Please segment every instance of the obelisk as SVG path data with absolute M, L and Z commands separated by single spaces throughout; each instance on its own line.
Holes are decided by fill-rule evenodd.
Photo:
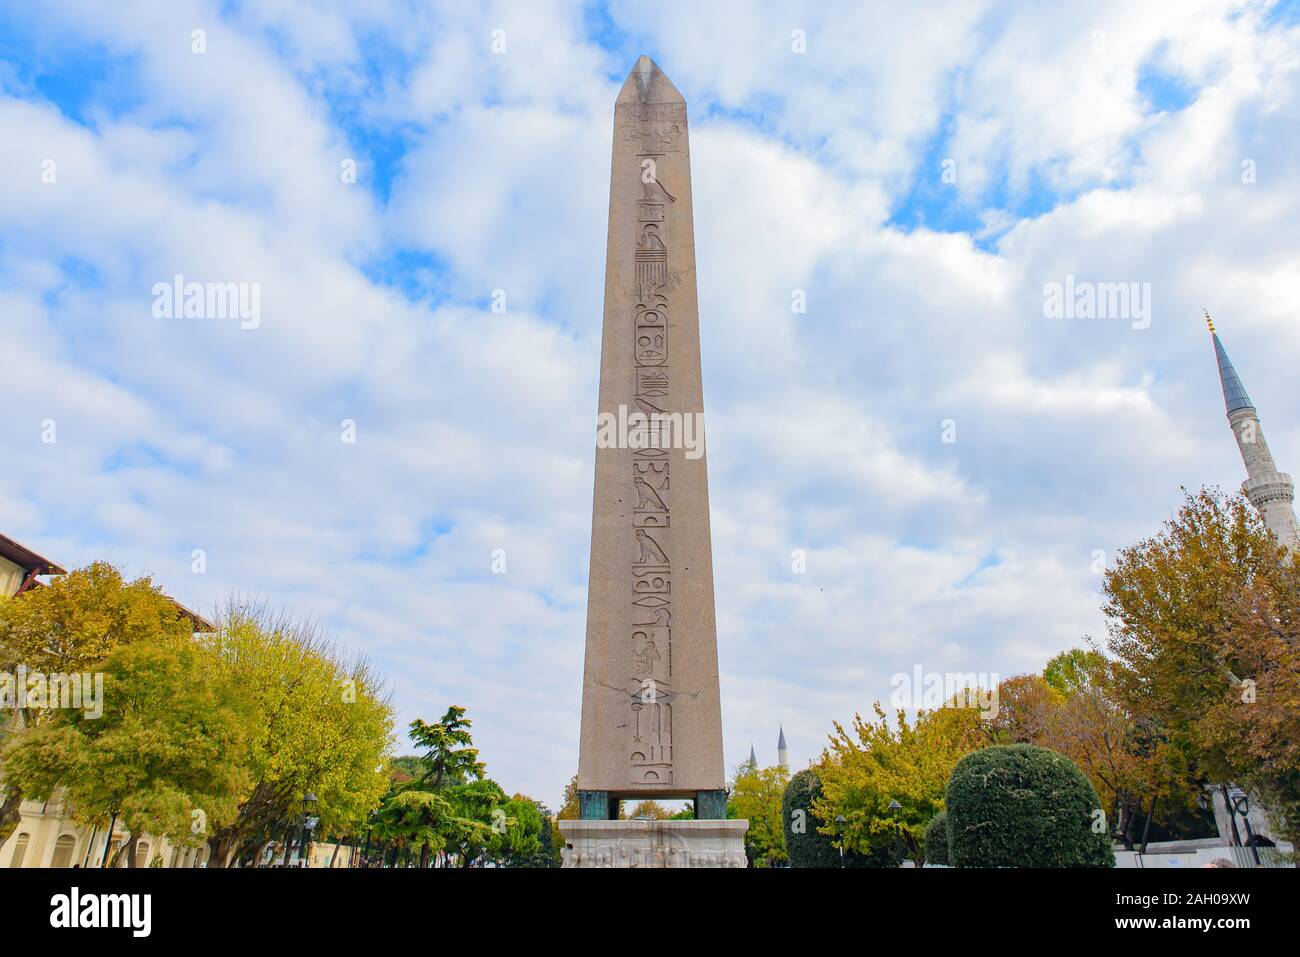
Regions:
M 748 822 L 725 820 L 725 791 L 697 302 L 687 112 L 683 97 L 650 57 L 641 56 L 626 80 L 615 103 L 578 788 L 582 820 L 562 822 L 566 866 L 744 866 L 743 836 Z M 617 821 L 619 801 L 644 798 L 694 801 L 695 821 Z

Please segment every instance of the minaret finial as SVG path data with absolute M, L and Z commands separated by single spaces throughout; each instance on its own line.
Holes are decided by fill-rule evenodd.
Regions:
M 1213 319 L 1207 309 L 1204 309 L 1204 314 L 1209 330 L 1213 336 L 1216 332 Z

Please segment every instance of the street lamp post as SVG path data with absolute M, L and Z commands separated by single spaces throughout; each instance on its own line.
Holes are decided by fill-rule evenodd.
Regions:
M 895 818 L 895 824 L 896 844 L 900 866 L 903 856 L 903 852 L 900 827 L 897 821 L 897 812 L 902 809 L 901 804 L 894 798 L 888 806 L 891 816 Z
M 1247 832 L 1247 843 L 1251 848 L 1255 864 L 1259 866 L 1261 862 L 1256 841 L 1248 818 L 1249 808 L 1249 799 L 1245 791 L 1239 788 L 1234 788 L 1229 794 L 1233 807 L 1241 816 Z
M 840 855 L 840 868 L 843 870 L 845 857 L 844 852 L 844 840 L 845 838 L 843 825 L 847 822 L 843 815 L 838 815 L 835 819 L 840 831 L 839 853 Z
M 308 857 L 312 833 L 319 822 L 319 818 L 313 815 L 313 812 L 318 800 L 314 793 L 308 792 L 303 799 L 304 809 L 303 829 L 301 843 L 301 858 L 304 866 L 308 866 Z
M 1226 785 L 1219 785 L 1223 798 L 1226 812 L 1229 816 L 1231 829 L 1231 842 L 1230 846 L 1243 846 L 1237 826 L 1236 819 L 1236 812 L 1228 789 Z

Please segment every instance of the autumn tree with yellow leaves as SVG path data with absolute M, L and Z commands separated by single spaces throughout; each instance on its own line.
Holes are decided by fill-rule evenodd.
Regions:
M 823 792 L 812 808 L 823 833 L 834 835 L 844 848 L 869 858 L 890 855 L 899 842 L 909 857 L 922 857 L 925 828 L 943 806 L 944 791 L 954 766 L 964 755 L 988 742 L 980 711 L 973 707 L 948 707 L 919 712 L 911 724 L 901 709 L 892 729 L 879 702 L 874 705 L 875 720 L 865 720 L 856 714 L 850 729 L 835 721 L 835 732 L 817 770 Z M 897 802 L 899 808 L 891 810 L 890 803 Z

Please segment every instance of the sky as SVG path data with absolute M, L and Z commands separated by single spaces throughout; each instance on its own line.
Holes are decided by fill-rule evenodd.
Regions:
M 259 597 L 320 625 L 387 675 L 400 726 L 465 705 L 491 777 L 555 807 L 577 761 L 613 99 L 639 53 L 651 55 L 688 100 L 725 757 L 773 763 L 780 724 L 796 769 L 818 756 L 834 723 L 889 700 L 896 673 L 1022 674 L 1104 632 L 1099 571 L 1117 550 L 1159 530 L 1189 487 L 1236 488 L 1245 476 L 1225 416 L 1203 309 L 1208 308 L 1257 408 L 1280 468 L 1300 468 L 1300 4 L 1222 1 L 1013 3 L 447 2 L 118 2 L 1 3 L 0 28 L 0 531 L 69 568 L 106 558 L 204 612 L 233 594 Z M 174 276 L 257 291 L 257 318 L 185 316 L 158 304 Z M 1128 307 L 1051 310 L 1051 289 L 1135 283 Z

